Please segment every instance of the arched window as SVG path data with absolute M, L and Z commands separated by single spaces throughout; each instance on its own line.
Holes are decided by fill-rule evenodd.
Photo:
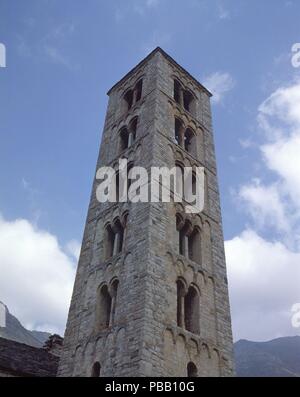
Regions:
M 178 145 L 181 146 L 183 145 L 183 125 L 181 120 L 177 118 L 175 118 L 175 140 Z
M 190 128 L 185 129 L 183 123 L 179 118 L 175 117 L 174 135 L 175 141 L 177 144 L 189 153 L 195 157 L 197 157 L 197 142 L 196 135 L 192 129 Z
M 114 225 L 107 225 L 105 232 L 104 247 L 105 259 L 109 259 L 113 256 L 117 255 L 122 252 L 123 247 L 124 233 L 124 227 L 118 218 L 113 224 Z
M 120 152 L 124 151 L 125 150 L 129 147 L 129 133 L 127 128 L 125 127 L 121 129 L 120 134 Z
M 186 110 L 191 113 L 194 113 L 195 109 L 194 108 L 194 98 L 192 94 L 188 91 L 186 89 L 183 93 L 183 105 L 185 109 Z
M 129 89 L 125 94 L 123 98 L 124 98 L 124 102 L 126 106 L 126 112 L 130 110 L 135 104 L 141 100 L 142 96 L 143 85 L 143 81 L 141 78 L 136 84 L 134 87 L 134 89 Z
M 100 377 L 101 370 L 101 366 L 99 362 L 95 362 L 93 366 L 92 371 L 91 377 Z
M 134 142 L 136 138 L 137 127 L 138 121 L 138 117 L 136 117 L 130 122 L 129 127 L 129 142 L 128 147 L 130 147 Z
M 189 259 L 197 263 L 201 264 L 202 260 L 201 239 L 201 230 L 197 226 L 192 229 L 192 225 L 188 220 L 184 221 L 181 215 L 178 213 L 176 216 L 176 227 L 178 238 L 178 250 L 179 254 L 184 256 Z
M 197 179 L 195 174 L 193 171 L 192 178 L 192 194 L 195 195 L 196 195 L 197 191 L 196 187 L 197 181 Z
M 189 259 L 197 263 L 201 264 L 201 241 L 200 232 L 197 228 L 193 230 L 193 231 L 188 237 L 188 253 Z
M 178 250 L 180 255 L 185 255 L 185 232 L 184 228 L 183 221 L 180 215 L 177 214 L 176 217 L 176 227 L 178 234 L 178 240 L 179 250 Z
M 181 88 L 181 87 L 180 83 L 176 80 L 174 80 L 174 100 L 179 104 L 180 104 Z
M 132 162 L 128 164 L 127 169 L 127 194 L 128 194 L 130 187 L 132 183 L 133 180 L 134 182 L 134 177 L 132 180 L 131 177 L 130 172 L 133 168 L 134 166 L 134 162 L 133 164 Z
M 177 298 L 177 326 L 184 328 L 190 332 L 200 335 L 200 298 L 199 293 L 195 286 L 191 285 L 187 290 L 183 280 L 179 278 L 176 282 Z
M 119 283 L 119 281 L 118 280 L 114 280 L 111 286 L 112 305 L 111 307 L 110 320 L 110 324 L 113 325 L 114 323 L 116 307 L 117 294 Z
M 105 238 L 104 247 L 105 255 L 105 259 L 107 259 L 113 256 L 114 246 L 115 235 L 110 225 L 108 225 L 105 230 Z
M 177 324 L 179 327 L 183 327 L 184 325 L 184 300 L 185 288 L 183 283 L 181 280 L 177 280 Z
M 193 362 L 189 362 L 187 366 L 187 377 L 197 377 L 198 375 L 197 367 L 196 366 Z
M 116 278 L 109 287 L 105 284 L 98 288 L 97 294 L 96 311 L 96 330 L 102 330 L 106 329 L 109 327 L 113 326 L 114 322 L 116 306 L 117 294 L 119 282 Z
M 128 90 L 124 96 L 124 99 L 127 104 L 127 111 L 130 110 L 133 105 L 134 98 L 134 94 L 133 90 Z
M 98 291 L 96 310 L 96 325 L 98 330 L 100 330 L 108 328 L 110 324 L 110 317 L 112 301 L 111 297 L 109 293 L 107 285 L 103 285 Z
M 180 162 L 176 162 L 175 164 L 176 170 L 176 178 L 174 183 L 176 184 L 172 185 L 171 183 L 171 188 L 174 192 L 174 196 L 178 197 L 178 201 L 180 202 L 182 200 L 184 191 L 184 164 L 183 166 Z
M 136 117 L 129 123 L 129 127 L 123 127 L 120 132 L 119 135 L 120 137 L 119 152 L 121 152 L 131 147 L 134 142 L 136 138 L 136 134 L 137 128 L 138 118 Z
M 135 89 L 136 93 L 136 102 L 137 102 L 141 99 L 142 95 L 143 80 L 141 78 L 141 81 L 140 79 L 136 85 Z
M 179 254 L 181 255 L 185 255 L 185 237 L 184 230 L 182 229 L 180 230 L 179 231 Z
M 173 97 L 176 102 L 180 105 L 187 111 L 194 115 L 195 115 L 196 105 L 195 107 L 196 102 L 195 98 L 191 91 L 188 90 L 183 88 L 180 82 L 176 79 L 174 79 L 174 88 Z
M 123 245 L 124 229 L 119 219 L 118 218 L 114 224 L 115 239 L 114 240 L 114 250 L 113 254 L 115 255 L 119 254 L 122 250 L 123 249 Z
M 197 290 L 192 286 L 190 286 L 184 300 L 185 322 L 185 329 L 195 334 L 199 334 L 200 330 L 199 323 L 199 311 L 200 307 L 199 300 L 199 296 Z
M 193 131 L 189 128 L 187 128 L 184 135 L 184 149 L 189 153 L 196 157 L 196 136 Z

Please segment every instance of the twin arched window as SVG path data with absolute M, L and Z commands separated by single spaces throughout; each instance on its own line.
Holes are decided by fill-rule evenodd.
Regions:
M 136 133 L 137 129 L 138 119 L 136 116 L 129 124 L 128 126 L 122 128 L 119 133 L 119 152 L 121 152 L 131 147 L 134 142 L 136 138 Z
M 179 254 L 197 263 L 201 264 L 202 257 L 201 248 L 201 233 L 198 227 L 193 228 L 190 222 L 183 220 L 181 216 L 177 213 L 176 220 L 176 227 L 178 234 L 178 248 Z
M 139 102 L 142 97 L 143 81 L 141 78 L 136 84 L 133 89 L 131 89 L 127 90 L 123 98 L 126 106 L 126 111 L 128 111 L 138 102 Z
M 194 115 L 195 115 L 196 111 L 196 100 L 194 95 L 188 90 L 184 88 L 180 82 L 176 79 L 174 79 L 174 100 L 180 105 L 187 111 Z
M 123 222 L 122 222 L 118 219 L 115 220 L 112 224 L 108 224 L 105 229 L 104 244 L 104 253 L 105 259 L 108 259 L 122 252 L 124 239 L 124 235 L 126 223 L 126 216 Z
M 113 326 L 115 312 L 117 293 L 119 281 L 116 278 L 109 286 L 105 284 L 98 288 L 97 294 L 96 311 L 96 329 L 97 331 L 106 329 Z
M 189 153 L 195 157 L 197 157 L 197 150 L 196 135 L 195 133 L 190 127 L 186 128 L 183 123 L 180 119 L 176 117 L 175 120 L 175 140 L 177 144 Z
M 177 325 L 195 334 L 200 334 L 200 318 L 199 320 L 200 312 L 200 301 L 199 294 L 195 286 L 192 285 L 188 288 L 186 288 L 185 283 L 180 279 L 178 279 L 176 285 L 177 283 Z

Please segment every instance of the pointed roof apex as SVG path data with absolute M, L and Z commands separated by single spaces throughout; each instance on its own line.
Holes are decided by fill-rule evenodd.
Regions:
M 120 80 L 107 92 L 107 95 L 110 95 L 111 91 L 117 87 L 119 85 L 131 75 L 139 68 L 144 64 L 158 52 L 162 54 L 167 60 L 184 73 L 188 75 L 189 78 L 193 80 L 194 83 L 207 93 L 210 97 L 212 96 L 211 92 L 207 89 L 195 78 L 185 69 L 180 65 L 168 54 L 160 47 L 158 46 L 151 52 L 141 61 L 132 69 Z

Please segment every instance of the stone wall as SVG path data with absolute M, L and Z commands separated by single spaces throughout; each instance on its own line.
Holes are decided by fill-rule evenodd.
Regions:
M 41 348 L 34 347 L 3 338 L 0 338 L 0 377 L 55 377 L 57 373 L 59 358 L 49 353 Z

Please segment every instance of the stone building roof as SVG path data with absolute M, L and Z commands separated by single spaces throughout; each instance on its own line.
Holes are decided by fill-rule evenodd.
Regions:
M 56 356 L 49 353 L 43 349 L 34 347 L 10 340 L 2 338 L 0 338 L 0 377 L 2 372 L 11 376 L 36 377 L 55 377 L 56 375 L 59 361 L 59 357 Z
M 121 84 L 124 81 L 137 70 L 145 63 L 155 54 L 159 51 L 168 61 L 179 69 L 191 79 L 192 79 L 195 84 L 203 90 L 211 97 L 212 93 L 205 87 L 194 77 L 185 69 L 180 65 L 168 54 L 161 48 L 157 47 L 148 55 L 122 78 L 107 92 L 107 95 L 110 95 L 111 91 Z

